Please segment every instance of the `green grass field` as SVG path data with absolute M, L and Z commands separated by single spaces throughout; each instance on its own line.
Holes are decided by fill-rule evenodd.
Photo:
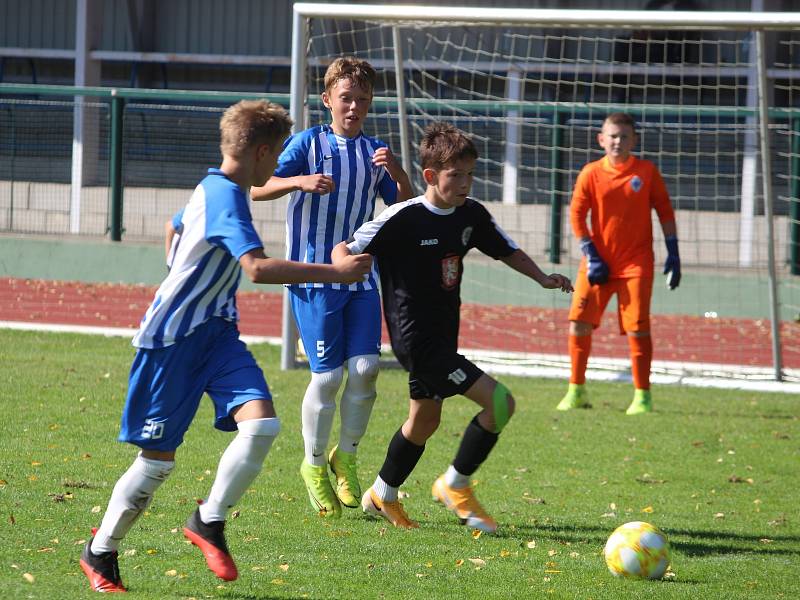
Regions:
M 206 568 L 198 550 L 185 542 L 179 528 L 211 484 L 217 460 L 231 436 L 212 430 L 210 402 L 205 402 L 179 453 L 177 468 L 123 544 L 120 561 L 123 578 L 135 598 L 596 598 L 797 598 L 800 594 L 800 513 L 798 509 L 800 438 L 798 399 L 791 396 L 670 387 L 653 390 L 657 413 L 641 418 L 622 414 L 632 394 L 627 385 L 591 384 L 593 410 L 562 414 L 552 410 L 567 384 L 561 381 L 503 378 L 517 398 L 518 410 L 487 463 L 476 475 L 478 495 L 502 526 L 497 535 L 476 537 L 430 500 L 431 481 L 450 463 L 461 433 L 476 409 L 462 398 L 448 399 L 442 424 L 405 488 L 407 511 L 422 524 L 418 531 L 398 531 L 349 510 L 339 521 L 322 520 L 311 511 L 297 472 L 302 455 L 298 408 L 308 376 L 305 371 L 279 372 L 276 347 L 252 347 L 267 374 L 284 427 L 255 486 L 246 494 L 228 528 L 228 539 L 241 573 L 239 581 L 222 584 Z M 0 592 L 2 598 L 76 598 L 93 596 L 77 563 L 81 546 L 101 516 L 114 483 L 133 458 L 135 449 L 115 442 L 132 351 L 127 339 L 0 331 L 0 396 L 4 415 L 0 425 Z M 673 578 L 657 582 L 617 580 L 607 572 L 600 550 L 614 527 L 632 520 L 649 520 L 671 537 Z M 379 379 L 379 400 L 360 454 L 362 482 L 371 482 L 383 459 L 386 444 L 407 411 L 405 376 L 401 371 L 385 371 Z

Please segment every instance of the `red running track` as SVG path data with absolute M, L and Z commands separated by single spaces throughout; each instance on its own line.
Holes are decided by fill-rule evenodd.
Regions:
M 136 328 L 156 290 L 153 286 L 52 281 L 11 278 L 0 278 L 0 320 L 12 321 Z M 668 361 L 718 363 L 745 366 L 769 367 L 772 363 L 770 324 L 765 320 L 720 318 L 716 319 L 677 315 L 657 315 L 652 324 L 656 360 Z M 465 348 L 566 355 L 567 311 L 534 307 L 464 304 L 462 310 L 460 343 Z M 241 316 L 240 329 L 243 334 L 280 337 L 282 296 L 278 293 L 239 292 L 237 302 Z M 592 356 L 625 358 L 629 355 L 625 337 L 619 335 L 615 312 L 610 311 L 593 337 Z M 783 322 L 781 326 L 784 366 L 788 368 L 800 368 L 800 323 Z

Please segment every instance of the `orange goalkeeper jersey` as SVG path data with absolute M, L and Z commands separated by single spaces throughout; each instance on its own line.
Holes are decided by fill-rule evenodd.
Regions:
M 612 166 L 606 157 L 585 165 L 577 179 L 571 202 L 570 213 L 572 228 L 578 238 L 590 237 L 604 261 L 608 264 L 611 278 L 653 277 L 654 261 L 651 209 L 655 208 L 661 223 L 674 221 L 674 214 L 666 187 L 657 167 L 652 162 L 631 156 L 624 164 Z M 586 217 L 591 212 L 591 229 L 587 226 Z M 581 266 L 582 270 L 586 268 L 584 256 Z

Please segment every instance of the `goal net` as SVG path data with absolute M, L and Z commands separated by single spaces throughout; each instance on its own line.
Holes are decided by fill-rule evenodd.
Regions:
M 664 177 L 676 212 L 684 277 L 678 290 L 668 291 L 660 274 L 666 253 L 660 227 L 653 217 L 656 270 L 652 308 L 655 382 L 712 379 L 720 386 L 779 379 L 800 381 L 800 267 L 797 254 L 800 121 L 800 43 L 800 17 L 770 20 L 763 14 L 626 11 L 622 12 L 295 4 L 292 111 L 299 128 L 329 120 L 319 100 L 326 66 L 339 55 L 353 55 L 370 61 L 380 74 L 365 132 L 385 140 L 401 159 L 418 191 L 424 190 L 416 154 L 423 127 L 435 120 L 447 120 L 470 134 L 480 154 L 471 195 L 485 203 L 502 228 L 546 270 L 576 275 L 580 252 L 569 223 L 569 203 L 576 176 L 584 164 L 603 156 L 595 138 L 605 115 L 622 110 L 635 116 L 640 139 L 637 154 L 656 163 Z M 564 376 L 568 372 L 567 339 L 569 296 L 540 289 L 536 284 L 476 252 L 469 255 L 465 267 L 460 347 L 468 354 L 500 371 Z M 594 336 L 589 378 L 623 379 L 629 376 L 628 347 L 618 325 L 614 300 Z

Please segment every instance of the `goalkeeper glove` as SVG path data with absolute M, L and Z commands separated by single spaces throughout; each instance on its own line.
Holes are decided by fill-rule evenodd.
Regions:
M 583 253 L 587 258 L 588 274 L 588 278 L 590 285 L 602 284 L 607 282 L 609 277 L 609 270 L 608 266 L 601 257 L 592 241 L 587 239 L 581 242 L 581 249 Z
M 674 290 L 679 286 L 681 278 L 681 268 L 678 247 L 678 241 L 676 236 L 669 236 L 665 238 L 665 242 L 668 253 L 665 263 L 663 273 L 667 275 L 666 283 L 669 290 Z

